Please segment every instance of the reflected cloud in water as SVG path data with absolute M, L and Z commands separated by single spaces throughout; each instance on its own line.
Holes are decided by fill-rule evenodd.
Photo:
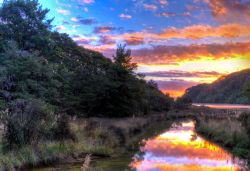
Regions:
M 143 147 L 141 147 L 141 153 L 136 154 L 132 163 L 131 164 L 131 168 L 137 171 L 237 171 L 244 170 L 241 166 L 246 162 L 234 157 L 223 149 L 216 145 L 207 141 L 195 133 L 194 129 L 196 124 L 192 121 L 188 122 L 184 122 L 178 125 L 175 124 L 170 130 L 152 139 L 145 141 Z

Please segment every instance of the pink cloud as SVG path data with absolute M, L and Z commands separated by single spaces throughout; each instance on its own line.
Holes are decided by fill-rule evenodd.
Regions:
M 144 9 L 148 10 L 153 11 L 157 10 L 158 8 L 156 5 L 152 4 L 143 4 Z
M 88 4 L 95 3 L 95 0 L 83 0 L 83 3 Z

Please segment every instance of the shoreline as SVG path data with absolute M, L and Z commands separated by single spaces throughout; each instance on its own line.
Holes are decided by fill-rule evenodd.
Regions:
M 204 119 L 204 113 L 208 118 L 219 119 L 226 119 L 229 117 L 223 110 L 199 107 L 193 107 L 195 108 L 184 110 L 171 110 L 166 113 L 158 113 L 140 117 L 118 118 L 120 119 L 104 118 L 98 118 L 78 119 L 71 122 L 71 126 L 78 138 L 77 142 L 67 141 L 63 143 L 58 143 L 50 149 L 44 149 L 48 151 L 58 148 L 58 151 L 54 153 L 50 159 L 41 158 L 39 161 L 27 163 L 21 163 L 17 166 L 13 165 L 16 170 L 21 170 L 36 169 L 64 164 L 68 165 L 84 163 L 86 155 L 91 154 L 94 159 L 99 159 L 117 157 L 126 154 L 138 148 L 138 144 L 144 137 L 151 137 L 163 130 L 169 128 L 174 120 L 183 119 L 193 119 L 197 121 L 196 127 L 195 128 L 198 133 L 208 139 L 209 141 L 217 143 L 212 137 L 206 137 L 206 135 L 198 130 L 199 119 Z M 218 143 L 218 145 L 224 147 L 223 144 Z M 235 118 L 236 116 L 231 115 L 229 116 Z M 85 146 L 93 143 L 88 147 Z M 38 150 L 32 149 L 38 151 Z
M 65 142 L 62 144 L 56 143 L 54 148 L 62 148 L 50 156 L 51 157 L 46 159 L 47 155 L 43 156 L 40 160 L 34 162 L 27 163 L 27 162 L 14 166 L 14 162 L 12 168 L 15 168 L 17 170 L 28 170 L 42 168 L 51 166 L 55 165 L 66 164 L 68 165 L 84 163 L 86 155 L 90 154 L 94 158 L 108 158 L 117 157 L 135 149 L 140 141 L 144 138 L 148 136 L 154 136 L 157 130 L 166 129 L 171 125 L 168 119 L 165 114 L 159 113 L 161 114 L 154 114 L 143 117 L 127 118 L 117 119 L 99 118 L 81 119 L 71 122 L 73 129 L 77 129 L 74 127 L 81 127 L 74 131 L 78 134 L 80 133 L 82 137 L 79 137 L 78 142 Z M 86 143 L 93 143 L 91 147 L 84 149 L 83 147 L 82 149 L 77 146 L 82 145 L 86 145 Z M 42 152 L 41 148 L 38 150 L 31 147 L 26 147 L 35 153 L 38 151 Z M 84 142 L 81 144 L 81 138 L 87 138 L 89 142 Z M 81 132 L 84 128 L 86 131 Z M 52 149 L 46 150 L 49 151 Z

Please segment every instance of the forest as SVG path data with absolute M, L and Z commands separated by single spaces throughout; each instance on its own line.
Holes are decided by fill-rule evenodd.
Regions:
M 47 18 L 49 10 L 42 7 L 38 0 L 4 0 L 0 8 L 0 170 L 18 170 L 40 166 L 55 165 L 56 162 L 75 161 L 85 162 L 85 158 L 91 155 L 101 158 L 117 156 L 122 154 L 131 155 L 131 151 L 138 150 L 141 140 L 155 135 L 161 131 L 171 127 L 173 121 L 180 121 L 184 119 L 197 120 L 199 132 L 205 135 L 209 133 L 209 137 L 219 137 L 220 143 L 237 147 L 235 151 L 245 158 L 249 158 L 249 143 L 250 139 L 249 114 L 242 114 L 238 119 L 242 130 L 240 135 L 237 124 L 234 132 L 224 126 L 229 123 L 226 119 L 221 125 L 216 116 L 216 121 L 211 121 L 214 116 L 203 116 L 204 111 L 211 111 L 206 108 L 192 107 L 192 103 L 235 103 L 250 104 L 250 70 L 248 69 L 225 76 L 210 84 L 203 84 L 187 89 L 185 95 L 176 99 L 162 92 L 155 81 L 151 80 L 147 81 L 144 75 L 137 73 L 137 64 L 133 62 L 132 52 L 126 44 L 118 44 L 112 59 L 105 56 L 101 53 L 79 45 L 67 34 L 56 31 L 56 26 L 52 25 L 54 18 Z M 222 125 L 224 133 L 220 132 Z
M 77 45 L 67 34 L 63 34 L 56 32 L 51 24 L 53 20 L 46 17 L 49 10 L 41 7 L 38 1 L 28 0 L 10 0 L 3 3 L 0 9 L 0 96 L 1 120 L 4 127 L 3 140 L 3 149 L 8 150 L 15 149 L 25 145 L 36 144 L 40 141 L 69 139 L 73 137 L 67 128 L 68 120 L 71 116 L 82 117 L 118 117 L 139 116 L 154 112 L 168 111 L 174 100 L 161 92 L 154 81 L 145 81 L 143 77 L 134 72 L 137 66 L 131 60 L 131 51 L 124 45 L 119 45 L 113 60 L 106 58 L 102 54 Z
M 190 88 L 186 90 L 184 97 L 187 98 L 191 99 L 194 103 L 218 103 L 239 104 L 250 104 L 250 100 L 247 96 L 249 93 L 250 71 L 250 68 L 242 71 L 236 72 L 220 78 L 214 82 L 210 84 L 201 84 Z

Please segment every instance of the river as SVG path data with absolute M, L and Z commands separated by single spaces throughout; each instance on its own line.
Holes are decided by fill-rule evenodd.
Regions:
M 93 161 L 93 165 L 97 171 L 161 171 L 237 171 L 250 170 L 246 168 L 246 161 L 240 159 L 232 155 L 219 146 L 204 139 L 195 132 L 195 122 L 191 120 L 187 120 L 173 123 L 171 128 L 151 138 L 142 140 L 139 150 L 130 156 L 125 156 L 118 158 Z M 56 168 L 51 168 L 36 170 L 38 171 L 66 170 L 73 171 L 80 170 L 80 165 L 75 166 L 59 166 Z
M 233 104 L 220 104 L 204 103 L 194 103 L 193 106 L 196 106 L 201 107 L 201 106 L 217 109 L 234 109 L 238 110 L 236 109 L 250 110 L 250 105 Z

